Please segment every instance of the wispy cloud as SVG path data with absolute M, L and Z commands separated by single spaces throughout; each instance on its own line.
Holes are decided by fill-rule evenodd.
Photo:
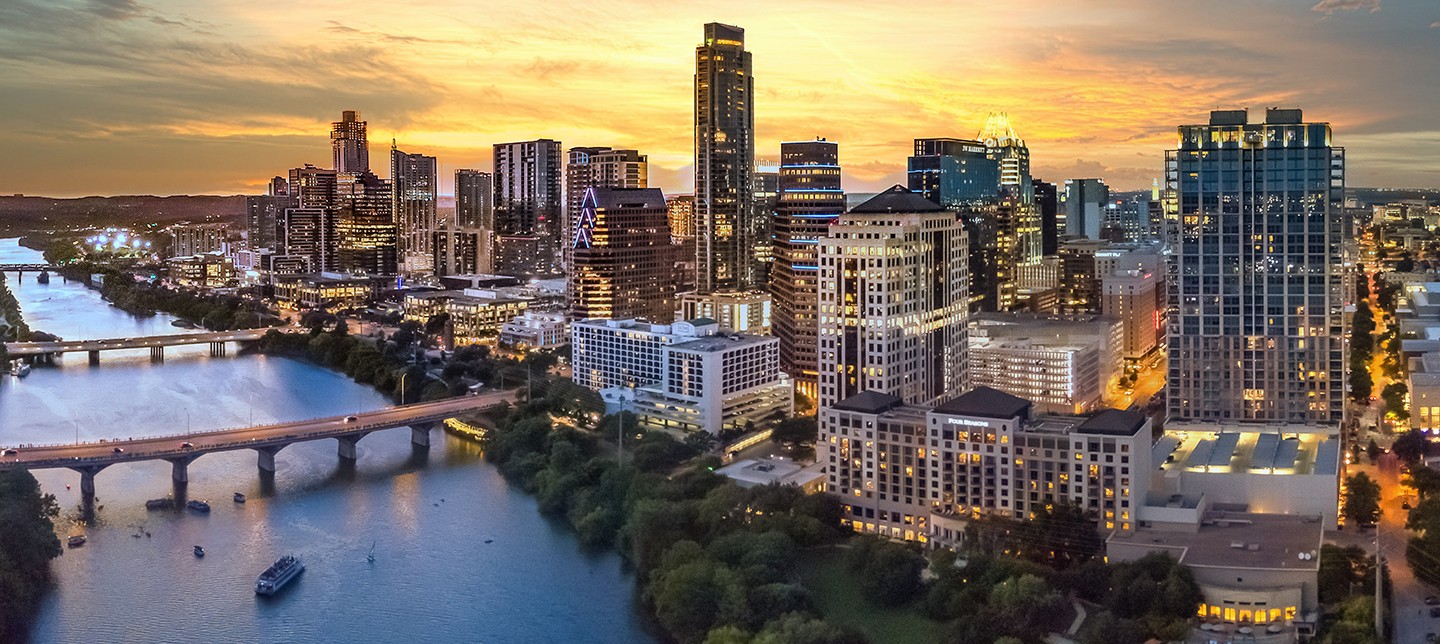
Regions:
M 1381 0 L 1322 0 L 1311 8 L 1314 11 L 1328 14 L 1338 11 L 1347 11 L 1352 12 L 1362 10 L 1367 10 L 1372 13 L 1380 11 L 1381 5 Z

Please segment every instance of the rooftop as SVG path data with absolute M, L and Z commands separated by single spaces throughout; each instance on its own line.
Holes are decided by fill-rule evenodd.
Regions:
M 1339 465 L 1339 441 L 1323 433 L 1286 431 L 1282 427 L 1271 430 L 1245 431 L 1224 427 L 1216 431 L 1197 429 L 1171 429 L 1155 444 L 1154 459 L 1167 471 L 1250 474 L 1295 475 L 1336 475 Z
M 1029 415 L 1030 401 L 986 386 L 980 386 L 936 407 L 934 412 L 947 414 L 1002 419 L 1008 419 Z
M 1204 567 L 1241 569 L 1319 570 L 1318 554 L 1323 536 L 1323 521 L 1317 516 L 1219 512 L 1206 513 L 1196 533 L 1142 527 L 1129 534 L 1117 532 L 1107 542 L 1157 549 L 1171 549 L 1180 562 L 1191 567 Z M 1316 553 L 1316 557 L 1301 559 L 1302 554 Z
M 1081 433 L 1130 436 L 1134 435 L 1144 427 L 1148 419 L 1146 415 L 1141 412 L 1115 409 L 1107 409 L 1090 417 L 1078 426 L 1077 431 Z
M 834 409 L 864 413 L 877 414 L 885 412 L 902 405 L 903 401 L 900 397 L 875 391 L 864 391 L 837 402 L 830 406 Z
M 715 352 L 772 342 L 778 343 L 778 338 L 771 336 L 739 335 L 711 335 L 670 345 L 672 350 L 684 350 L 700 352 Z
M 744 459 L 718 469 L 716 473 L 736 481 L 741 487 L 752 487 L 773 484 L 790 484 L 803 486 L 825 475 L 823 470 L 818 464 L 805 467 L 792 461 L 779 459 Z
M 853 208 L 848 212 L 857 214 L 878 213 L 916 213 L 945 211 L 946 208 L 926 198 L 919 193 L 913 192 L 902 186 L 896 185 Z

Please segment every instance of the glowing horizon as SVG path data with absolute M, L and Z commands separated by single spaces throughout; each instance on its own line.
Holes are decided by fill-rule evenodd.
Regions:
M 523 6 L 497 2 L 452 2 L 289 4 L 217 0 L 199 5 L 173 0 L 15 0 L 0 6 L 0 124 L 10 136 L 0 168 L 0 192 L 60 196 L 100 194 L 259 194 L 271 177 L 306 163 L 330 166 L 329 125 L 344 110 L 358 110 L 369 123 L 373 167 L 385 174 L 384 150 L 394 137 L 405 151 L 438 156 L 443 193 L 450 195 L 455 168 L 489 169 L 492 144 L 547 137 L 574 146 L 633 147 L 649 157 L 651 184 L 669 194 L 691 192 L 693 54 L 706 21 L 742 26 L 756 68 L 757 161 L 778 158 L 779 141 L 822 137 L 839 142 L 846 191 L 870 193 L 901 182 L 914 137 L 975 137 L 991 112 L 1006 112 L 1031 151 L 1034 176 L 1050 181 L 1099 176 L 1119 190 L 1146 189 L 1161 173 L 1163 151 L 1174 146 L 1176 125 L 1205 122 L 1209 109 L 1251 107 L 1253 120 L 1265 106 L 1301 107 L 1307 120 L 1331 122 L 1337 144 L 1346 147 L 1351 187 L 1440 187 L 1440 127 L 1433 108 L 1440 98 L 1440 8 L 1416 1 L 1330 0 L 1253 5 L 1242 0 L 1223 0 L 1198 6 L 1136 0 L 1051 3 L 1014 7 L 967 1 L 921 8 L 885 8 L 852 0 L 773 3 L 739 0 L 720 15 L 648 0 L 591 4 L 570 0 Z

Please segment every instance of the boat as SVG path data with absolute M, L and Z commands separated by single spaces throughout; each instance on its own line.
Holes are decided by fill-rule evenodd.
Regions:
M 82 546 L 86 543 L 87 539 L 84 535 L 76 535 L 69 537 L 67 544 L 70 548 L 74 548 Z
M 192 500 L 187 503 L 187 507 L 192 510 L 203 513 L 207 513 L 210 512 L 210 507 L 207 502 L 198 500 Z
M 372 547 L 370 551 L 367 556 L 367 561 L 371 563 L 375 562 L 374 550 L 375 546 L 375 543 L 372 539 Z
M 162 510 L 174 508 L 174 499 L 166 497 L 168 498 L 163 498 L 147 500 L 145 504 L 147 510 Z
M 50 284 L 50 276 L 48 271 L 41 271 L 37 277 L 36 280 L 38 284 Z
M 245 494 L 239 492 L 235 492 L 233 496 L 233 501 L 236 503 L 242 503 L 242 504 L 246 502 L 246 498 Z
M 257 579 L 256 588 L 256 593 L 260 595 L 274 595 L 304 570 L 304 566 L 297 557 L 290 555 L 284 555 L 262 573 Z
M 197 557 L 202 558 L 205 556 L 205 552 L 202 546 L 196 544 L 193 549 L 194 555 Z
M 175 320 L 170 323 L 174 326 L 179 328 L 192 329 L 196 328 L 196 325 L 188 321 L 184 320 Z
M 10 372 L 12 376 L 19 377 L 24 377 L 30 374 L 31 366 L 22 360 L 16 360 L 11 365 Z

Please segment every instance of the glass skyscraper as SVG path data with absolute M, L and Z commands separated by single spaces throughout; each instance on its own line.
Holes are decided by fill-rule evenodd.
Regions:
M 406 273 L 433 271 L 432 233 L 438 228 L 437 211 L 438 166 L 436 157 L 399 151 L 392 143 L 391 155 L 392 213 L 394 223 L 399 229 L 399 256 Z
M 360 173 L 369 171 L 369 165 L 367 131 L 367 122 L 360 119 L 359 111 L 342 111 L 342 120 L 332 123 L 331 137 L 333 152 L 334 170 L 338 173 Z
M 846 210 L 846 198 L 841 186 L 841 169 L 838 163 L 838 143 L 822 140 L 781 143 L 781 164 L 778 171 L 778 191 L 773 223 L 773 260 L 770 272 L 769 288 L 772 296 L 772 331 L 779 339 L 781 369 L 793 378 L 799 391 L 814 399 L 817 378 L 818 292 L 818 242 L 828 233 L 828 227 Z
M 1350 222 L 1343 215 L 1344 149 L 1334 147 L 1328 123 L 1306 123 L 1299 109 L 1269 109 L 1263 123 L 1249 123 L 1246 110 L 1212 112 L 1208 124 L 1179 126 L 1179 149 L 1166 152 L 1167 188 L 1178 207 L 1178 229 L 1172 232 L 1168 396 L 1169 422 L 1259 423 L 1332 427 L 1343 421 L 1347 360 L 1346 272 L 1344 243 L 1352 234 Z
M 757 236 L 763 220 L 755 216 L 752 200 L 754 161 L 754 88 L 751 53 L 744 49 L 744 29 L 717 23 L 709 23 L 704 26 L 704 42 L 696 48 L 695 109 L 696 288 L 698 293 L 707 294 L 719 291 L 744 291 L 755 285 Z

